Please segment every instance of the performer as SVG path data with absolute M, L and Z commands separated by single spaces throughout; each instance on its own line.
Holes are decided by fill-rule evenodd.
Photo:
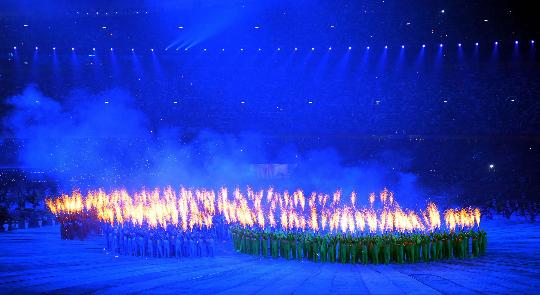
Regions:
M 127 238 L 128 240 L 127 244 L 128 246 L 128 254 L 129 256 L 133 256 L 133 237 L 132 228 L 130 227 L 129 226 Z
M 302 234 L 297 232 L 293 234 L 296 246 L 296 259 L 299 261 L 301 261 L 303 257 L 303 247 L 304 249 Z
M 479 253 L 480 255 L 484 255 L 486 253 L 487 245 L 487 233 L 483 230 L 478 229 L 479 237 Z
M 170 238 L 169 233 L 165 233 L 164 246 L 164 256 L 167 258 L 171 257 L 170 256 Z
M 135 256 L 142 256 L 141 253 L 142 253 L 141 248 L 141 239 L 140 234 L 138 229 L 136 229 L 134 233 L 135 251 Z
M 361 258 L 362 262 L 364 265 L 368 264 L 368 243 L 367 239 L 364 238 L 361 243 Z
M 437 241 L 433 233 L 431 235 L 432 242 L 431 243 L 431 251 L 430 256 L 431 254 L 431 260 L 433 261 L 437 260 Z
M 443 242 L 442 237 L 440 233 L 438 233 L 436 234 L 437 238 L 437 256 L 438 260 L 444 259 L 443 258 Z
M 154 257 L 154 238 L 153 233 L 150 233 L 148 239 L 148 250 L 147 257 Z
M 268 256 L 268 236 L 269 234 L 267 230 L 264 230 L 262 234 L 262 254 L 263 258 L 267 258 Z
M 295 234 L 291 232 L 288 235 L 289 244 L 291 248 L 291 254 L 292 252 L 291 258 L 294 260 L 296 260 L 297 252 L 297 248 Z
M 122 249 L 123 255 L 128 255 L 129 249 L 128 250 L 129 246 L 128 244 L 129 242 L 128 234 L 127 230 L 122 229 L 122 233 L 123 245 Z
M 391 260 L 391 246 L 392 248 L 391 238 L 388 236 L 387 235 L 384 239 L 383 244 L 383 254 L 384 264 L 389 264 Z
M 472 243 L 472 256 L 474 257 L 478 257 L 479 255 L 479 248 L 478 237 L 476 233 L 472 232 L 471 231 Z
M 319 245 L 321 262 L 325 263 L 327 262 L 328 250 L 328 235 L 327 235 L 320 237 L 319 241 L 320 243 Z
M 108 232 L 109 240 L 109 244 L 108 251 L 113 253 L 114 255 L 114 249 L 115 245 L 114 238 L 115 240 L 115 235 L 113 227 L 112 227 L 110 228 L 109 229 L 109 234 Z
M 202 238 L 200 232 L 198 232 L 196 237 L 197 237 L 196 243 L 197 247 L 196 249 L 197 251 L 197 257 L 202 257 Z
M 290 259 L 290 244 L 287 235 L 284 233 L 281 238 L 280 240 L 282 252 L 282 257 L 283 257 L 288 260 Z
M 415 261 L 417 262 L 421 261 L 421 238 L 419 234 L 417 233 L 416 232 L 413 236 L 414 247 L 415 251 Z
M 138 235 L 139 245 L 139 251 L 140 249 L 139 255 L 142 257 L 146 256 L 145 255 L 145 239 L 142 231 L 139 231 Z
M 207 256 L 212 257 L 214 257 L 214 242 L 213 235 L 209 235 L 207 239 L 205 240 L 206 242 L 206 246 Z
M 373 251 L 372 262 L 375 264 L 379 264 L 379 254 L 381 246 L 381 242 L 380 237 L 376 236 L 373 240 Z
M 422 238 L 422 260 L 425 262 L 429 262 L 429 254 L 430 244 L 430 240 L 428 236 L 424 235 Z
M 358 259 L 358 255 L 357 257 L 359 247 L 358 246 L 358 242 L 357 237 L 351 237 L 349 241 L 350 245 L 351 253 L 351 264 L 356 264 L 356 263 Z
M 312 245 L 311 236 L 310 237 L 309 233 L 305 233 L 304 236 L 304 259 L 309 260 L 313 259 L 312 258 L 312 248 L 311 250 Z
M 180 230 L 177 230 L 175 240 L 175 250 L 174 252 L 177 259 L 181 259 L 180 258 L 182 255 L 182 236 Z
M 162 236 L 160 232 L 158 232 L 160 231 L 156 232 L 156 237 L 155 235 L 156 241 L 156 256 L 157 258 L 161 258 L 164 256 L 163 249 L 163 245 Z
M 329 260 L 331 263 L 335 263 L 336 261 L 336 236 L 334 235 L 329 235 L 329 248 L 328 252 L 329 256 Z
M 401 237 L 397 237 L 399 238 L 395 238 L 395 242 L 397 263 L 401 264 L 404 263 L 404 248 L 403 241 Z
M 347 263 L 347 256 L 346 258 L 347 252 L 346 239 L 340 232 L 339 237 L 339 246 L 340 250 L 339 252 L 340 258 L 340 262 L 343 264 Z
M 185 233 L 184 231 L 182 234 L 182 256 L 187 257 L 189 256 L 189 242 L 186 231 Z
M 111 245 L 109 244 L 111 243 L 109 234 L 110 232 L 110 228 L 108 223 L 104 223 L 102 226 L 102 230 L 104 235 L 106 239 L 105 248 L 106 250 L 110 250 Z M 61 229 L 61 233 L 62 235 L 62 231 Z
M 312 240 L 311 247 L 312 251 L 312 255 L 311 255 L 314 262 L 318 262 L 319 254 L 319 246 L 318 237 L 313 234 L 311 234 L 312 237 L 311 242 Z
M 113 234 L 113 249 L 112 253 L 115 255 L 119 253 L 119 245 L 118 241 L 119 237 L 118 236 L 118 232 L 117 228 L 115 228 Z
M 277 259 L 279 255 L 278 238 L 276 234 L 274 233 L 272 233 L 271 238 L 271 245 L 272 257 L 275 259 Z

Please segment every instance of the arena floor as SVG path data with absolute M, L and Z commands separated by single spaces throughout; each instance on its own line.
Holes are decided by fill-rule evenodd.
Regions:
M 477 259 L 454 260 L 437 263 L 424 263 L 409 265 L 348 265 L 261 259 L 233 253 L 227 246 L 215 258 L 165 259 L 143 259 L 135 257 L 116 257 L 103 253 L 103 241 L 99 238 L 86 241 L 60 241 L 57 227 L 46 227 L 0 233 L 0 294 L 45 293 L 65 294 L 82 293 L 97 293 L 116 294 L 133 293 L 246 294 L 258 293 L 265 294 L 322 294 L 390 294 L 403 293 L 426 294 L 440 293 L 457 294 L 479 293 L 534 294 L 540 285 L 540 225 L 511 221 L 486 221 L 484 226 L 488 232 L 488 255 Z

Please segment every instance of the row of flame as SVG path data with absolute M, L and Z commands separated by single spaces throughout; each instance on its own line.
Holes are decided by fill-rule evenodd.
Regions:
M 212 228 L 214 215 L 222 215 L 227 224 L 239 224 L 245 227 L 255 227 L 266 229 L 326 231 L 335 232 L 367 232 L 373 233 L 397 232 L 401 233 L 414 231 L 431 232 L 441 229 L 441 215 L 435 203 L 428 203 L 426 210 L 415 211 L 401 208 L 391 191 L 385 189 L 378 195 L 371 193 L 369 197 L 369 208 L 356 208 L 356 193 L 351 192 L 349 204 L 341 204 L 341 191 L 337 191 L 331 195 L 312 193 L 308 198 L 300 189 L 291 194 L 287 191 L 278 192 L 271 189 L 256 191 L 248 187 L 244 194 L 239 188 L 233 189 L 231 199 L 227 188 L 220 188 L 216 194 L 215 190 L 182 188 L 177 192 L 169 186 L 164 189 L 144 190 L 130 195 L 125 189 L 115 190 L 108 193 L 101 189 L 88 192 L 85 197 L 78 191 L 53 199 L 47 199 L 46 203 L 50 211 L 57 216 L 77 214 L 87 212 L 96 216 L 99 221 L 117 225 L 132 224 L 136 226 L 146 225 L 151 228 L 174 226 L 186 231 L 195 228 Z M 479 227 L 481 214 L 478 208 L 447 209 L 443 214 L 446 230 L 451 231 L 469 229 Z

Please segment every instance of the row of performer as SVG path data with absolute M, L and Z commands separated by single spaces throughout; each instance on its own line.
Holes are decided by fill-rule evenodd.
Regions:
M 234 247 L 237 252 L 263 257 L 282 258 L 289 260 L 305 260 L 317 262 L 329 262 L 373 264 L 405 263 L 426 262 L 445 259 L 475 257 L 485 254 L 487 245 L 487 236 L 484 230 L 449 233 L 444 232 L 425 234 L 420 233 L 402 234 L 388 234 L 355 236 L 348 234 L 327 234 L 323 235 L 306 232 L 271 232 L 234 226 L 231 230 Z
M 106 250 L 114 254 L 119 255 L 164 258 L 174 257 L 178 258 L 185 257 L 214 257 L 215 239 L 216 234 L 214 230 L 199 229 L 195 229 L 191 232 L 184 232 L 180 230 L 149 229 L 134 227 L 112 227 L 106 224 L 103 231 L 105 236 Z

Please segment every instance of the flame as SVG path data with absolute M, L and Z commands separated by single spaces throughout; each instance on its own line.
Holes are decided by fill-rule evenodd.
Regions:
M 418 231 L 431 233 L 441 229 L 441 214 L 435 203 L 429 202 L 426 208 L 418 213 L 412 210 L 402 209 L 394 197 L 393 193 L 385 188 L 376 199 L 375 193 L 369 194 L 369 208 L 356 208 L 356 193 L 350 193 L 350 204 L 342 205 L 340 189 L 332 194 L 332 202 L 328 204 L 329 194 L 311 193 L 307 199 L 302 190 L 298 189 L 291 194 L 287 191 L 279 192 L 272 188 L 256 191 L 249 187 L 243 192 L 240 188 L 235 188 L 230 195 L 228 188 L 222 187 L 216 193 L 210 189 L 190 189 L 182 187 L 177 191 L 168 186 L 163 189 L 143 190 L 131 194 L 125 189 L 112 190 L 108 193 L 101 189 L 89 191 L 84 197 L 77 189 L 70 195 L 64 194 L 54 199 L 46 199 L 46 205 L 53 214 L 60 217 L 85 213 L 101 222 L 121 226 L 127 224 L 142 227 L 159 228 L 175 227 L 189 232 L 195 228 L 212 228 L 216 217 L 220 216 L 228 224 L 238 224 L 246 228 L 274 229 L 287 231 L 308 229 L 313 232 L 372 233 L 409 233 Z M 443 212 L 444 226 L 448 231 L 465 230 L 480 226 L 481 213 L 479 208 L 450 208 Z M 379 199 L 383 208 L 376 209 L 375 204 Z

